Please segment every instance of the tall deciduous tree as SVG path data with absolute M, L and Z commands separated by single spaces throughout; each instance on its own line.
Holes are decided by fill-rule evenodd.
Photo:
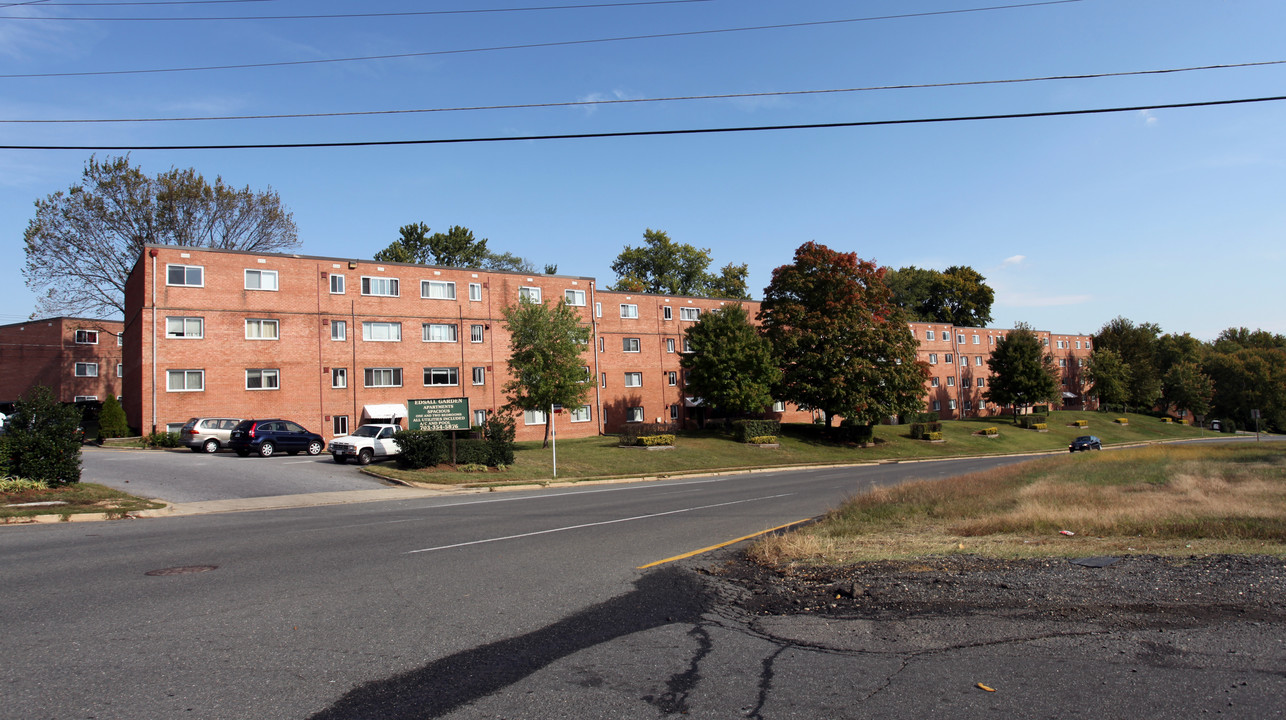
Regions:
M 757 317 L 783 371 L 780 398 L 825 412 L 828 424 L 838 414 L 853 422 L 872 422 L 884 417 L 921 411 L 927 367 L 916 360 L 917 344 L 883 280 L 884 270 L 852 253 L 841 253 L 811 241 L 797 248 L 793 263 L 775 269 Z
M 430 233 L 430 227 L 421 222 L 402 226 L 399 231 L 400 238 L 373 256 L 375 260 L 385 262 L 398 262 L 453 267 L 479 268 L 505 271 L 534 272 L 534 268 L 527 260 L 509 253 L 495 253 L 487 248 L 487 238 L 477 239 L 469 228 L 454 225 L 445 233 Z
M 985 396 L 988 401 L 1003 406 L 1028 406 L 1035 403 L 1052 402 L 1059 399 L 1060 386 L 1053 356 L 1047 353 L 1039 337 L 1025 324 L 1019 323 L 1016 328 L 999 339 L 987 363 L 992 374 Z
M 706 404 L 727 413 L 740 414 L 765 411 L 773 402 L 772 392 L 781 375 L 768 343 L 751 323 L 746 309 L 740 304 L 730 305 L 702 314 L 700 321 L 688 328 L 686 335 L 692 352 L 681 357 L 681 365 L 688 373 L 688 391 L 702 398 Z
M 1243 427 L 1254 427 L 1251 410 L 1259 410 L 1265 427 L 1279 431 L 1286 430 L 1286 349 L 1271 346 L 1276 342 L 1271 334 L 1261 331 L 1238 338 L 1235 333 L 1229 335 L 1226 330 L 1214 344 L 1203 365 L 1203 371 L 1212 378 L 1214 386 L 1212 409 L 1217 416 L 1233 418 Z M 1249 346 L 1242 346 L 1243 339 Z
M 1195 362 L 1181 361 L 1170 366 L 1163 379 L 1162 403 L 1167 407 L 1172 407 L 1181 412 L 1185 411 L 1195 414 L 1204 414 L 1208 412 L 1214 389 L 1213 381 Z
M 124 284 L 146 243 L 266 252 L 295 248 L 299 243 L 293 218 L 272 188 L 259 192 L 231 187 L 218 176 L 212 185 L 193 169 L 171 169 L 152 178 L 124 157 L 106 157 L 102 162 L 92 157 L 86 163 L 80 183 L 35 202 L 36 213 L 24 233 L 26 260 L 23 272 L 27 285 L 42 294 L 37 307 L 38 314 L 115 316 L 124 314 Z
M 1129 400 L 1130 369 L 1122 360 L 1119 354 L 1112 350 L 1098 347 L 1090 357 L 1087 369 L 1087 377 L 1092 385 L 1089 394 L 1098 399 L 1101 404 L 1126 404 Z
M 745 281 L 748 271 L 748 266 L 730 264 L 722 268 L 719 275 L 710 274 L 707 269 L 711 262 L 710 250 L 672 241 L 666 232 L 647 229 L 644 234 L 644 244 L 637 247 L 627 245 L 610 266 L 619 279 L 610 289 L 617 291 L 718 297 L 736 299 L 749 299 Z
M 937 322 L 968 327 L 982 327 L 991 321 L 991 310 L 994 300 L 994 292 L 985 282 L 985 277 L 969 266 L 953 266 L 942 272 L 910 266 L 888 272 L 886 280 L 893 293 L 894 302 L 904 309 L 912 319 L 927 322 Z
M 1161 397 L 1161 375 L 1157 365 L 1157 355 L 1158 339 L 1161 333 L 1159 326 L 1151 323 L 1136 324 L 1121 316 L 1104 325 L 1094 339 L 1094 348 L 1113 350 L 1130 369 L 1128 403 L 1139 408 L 1152 408 Z
M 584 371 L 588 362 L 584 356 L 591 336 L 591 329 L 582 323 L 580 315 L 560 299 L 557 306 L 521 299 L 517 305 L 505 307 L 502 311 L 510 338 L 509 366 L 511 379 L 503 388 L 508 400 L 507 407 L 514 410 L 540 410 L 546 414 L 544 445 L 548 443 L 550 426 L 552 422 L 551 405 L 558 404 L 568 407 L 579 407 L 593 387 L 592 378 Z

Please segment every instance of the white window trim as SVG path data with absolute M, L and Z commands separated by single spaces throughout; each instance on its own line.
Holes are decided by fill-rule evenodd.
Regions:
M 74 366 L 74 377 L 88 378 L 91 377 L 98 377 L 98 363 L 94 362 L 76 362 Z M 85 373 L 80 372 L 82 367 L 86 369 Z
M 329 275 L 329 292 L 333 295 L 340 295 L 345 294 L 346 288 L 346 284 L 345 275 L 333 273 Z M 336 280 L 338 280 L 339 291 L 336 290 Z
M 472 384 L 476 386 L 481 386 L 485 385 L 485 377 L 486 371 L 485 366 L 476 366 L 472 368 Z M 478 380 L 480 376 L 482 380 Z
M 675 344 L 675 340 L 672 338 L 667 338 L 666 343 L 667 353 L 674 353 L 676 345 Z
M 453 367 L 428 367 L 423 369 L 426 376 L 431 376 L 434 372 L 441 371 L 446 371 L 448 379 L 453 372 L 455 376 L 454 382 L 440 383 L 433 383 L 427 382 L 431 377 L 424 377 L 424 387 L 457 387 L 460 385 L 459 376 L 459 368 Z
M 363 369 L 363 386 L 367 388 L 394 388 L 403 386 L 400 377 L 402 368 L 398 367 L 372 367 Z M 383 373 L 388 371 L 390 379 L 390 384 L 367 384 L 368 373 Z
M 485 325 L 481 324 L 475 324 L 470 326 L 470 343 L 481 343 L 485 342 Z M 474 330 L 478 330 L 477 339 L 475 339 Z
M 595 318 L 602 318 L 602 302 L 595 302 Z
M 519 291 L 519 299 L 527 298 L 531 302 L 538 304 L 543 303 L 541 287 L 536 287 L 520 286 Z
M 347 368 L 331 368 L 331 389 L 347 389 Z
M 204 392 L 204 369 L 168 369 L 166 372 L 166 392 Z M 181 373 L 183 376 L 183 383 L 184 387 L 181 389 L 172 389 L 170 379 L 174 373 Z M 187 388 L 187 378 L 189 373 L 196 373 L 200 380 L 200 387 L 196 388 Z
M 569 412 L 570 423 L 583 423 L 592 421 L 592 409 L 590 405 L 583 405 Z
M 279 275 L 278 270 L 244 269 L 244 289 L 256 291 L 270 291 L 275 292 L 279 290 Z M 260 277 L 260 283 L 261 287 L 254 288 L 250 287 L 249 279 L 253 273 Z M 273 286 L 272 288 L 262 287 L 264 278 L 271 277 Z
M 663 306 L 663 320 L 673 320 L 673 307 L 668 305 Z
M 620 317 L 626 319 L 636 319 L 639 317 L 637 304 L 624 304 L 620 304 Z
M 98 397 L 95 395 L 78 395 L 74 397 L 74 402 L 89 401 L 97 401 Z
M 641 353 L 641 338 L 633 338 L 627 337 L 622 339 L 623 341 L 623 348 L 622 352 L 627 353 Z M 633 341 L 633 345 L 634 349 L 629 349 L 630 341 Z
M 333 341 L 347 341 L 347 320 L 336 320 L 332 319 L 331 324 L 330 339 Z
M 627 408 L 627 414 L 626 423 L 640 423 L 645 421 L 646 417 L 643 407 L 639 406 Z
M 280 380 L 280 369 L 263 368 L 265 369 L 247 369 L 245 372 L 245 389 L 248 391 L 264 391 L 279 390 L 281 385 Z M 250 387 L 250 379 L 251 373 L 260 373 L 260 380 L 262 384 L 269 377 L 275 378 L 276 384 L 270 387 L 266 385 L 259 387 Z
M 458 326 L 454 324 L 438 323 L 424 323 L 422 326 L 422 341 L 428 343 L 458 343 Z M 452 337 L 449 339 L 433 339 L 434 329 L 449 328 L 450 330 L 447 334 Z
M 173 263 L 175 264 L 166 263 L 166 285 L 174 287 L 204 287 L 204 266 L 196 265 L 181 264 Z M 174 267 L 181 267 L 185 269 L 184 278 L 185 282 L 181 283 L 170 283 L 170 269 Z M 186 270 L 191 268 L 195 268 L 201 270 L 201 282 L 197 284 L 191 284 L 186 282 L 187 275 Z
M 336 415 L 332 417 L 332 428 L 334 436 L 344 436 L 349 434 L 349 416 L 345 415 Z M 343 427 L 341 431 L 340 427 L 341 423 Z
M 74 336 L 74 344 L 93 345 L 97 345 L 99 338 L 99 331 L 90 329 L 76 329 Z M 83 333 L 87 337 L 92 335 L 93 339 L 92 341 L 79 339 Z
M 204 339 L 204 318 L 197 316 L 167 316 L 165 333 L 167 338 L 174 339 Z M 195 320 L 199 324 L 200 330 L 199 334 L 193 335 L 182 334 L 182 335 L 171 334 L 169 326 L 170 320 L 175 320 L 182 321 L 184 334 L 186 332 L 188 321 Z
M 524 411 L 524 425 L 546 425 L 546 412 L 538 409 L 528 409 Z
M 482 301 L 482 287 L 481 283 L 469 283 L 469 300 L 472 302 L 478 302 Z
M 362 321 L 362 338 L 364 342 L 400 342 L 402 337 L 401 326 L 401 322 L 379 321 Z M 396 328 L 396 338 L 371 338 L 369 330 L 373 329 L 377 326 L 387 326 L 390 328 Z
M 564 298 L 567 305 L 577 307 L 582 307 L 586 306 L 587 296 L 585 290 L 571 289 L 564 290 Z M 580 302 L 575 302 L 573 298 L 578 298 Z
M 271 319 L 247 318 L 245 321 L 245 339 L 253 341 L 276 341 L 280 339 L 280 320 Z M 275 328 L 275 334 L 271 337 L 267 337 L 262 334 L 262 329 L 269 325 Z M 256 337 L 251 335 L 250 330 L 256 323 L 260 329 L 260 335 Z
M 400 283 L 398 278 L 375 276 L 361 276 L 361 295 L 371 297 L 400 297 Z M 388 293 L 367 292 L 368 288 L 373 286 L 377 282 L 388 285 L 392 292 Z
M 432 299 L 455 300 L 456 296 L 455 281 L 429 280 L 421 280 L 421 299 Z M 433 295 L 431 291 L 434 286 L 442 286 L 449 292 L 449 296 L 441 296 Z
M 123 378 L 123 363 L 117 363 L 117 367 L 116 376 L 118 378 Z
M 624 387 L 631 388 L 635 388 L 642 387 L 642 372 L 624 372 Z M 631 383 L 631 379 L 638 380 L 634 383 Z
M 680 321 L 695 322 L 699 321 L 700 313 L 700 308 L 690 307 L 680 307 Z

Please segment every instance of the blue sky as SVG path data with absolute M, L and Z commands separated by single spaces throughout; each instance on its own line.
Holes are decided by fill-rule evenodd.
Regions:
M 959 83 L 1286 61 L 1286 4 L 1278 0 L 1076 0 L 976 11 L 1005 4 L 964 0 L 716 0 L 515 11 L 341 18 L 225 20 L 107 20 L 476 10 L 560 5 L 519 0 L 287 0 L 153 5 L 65 4 L 55 0 L 0 8 L 0 121 L 0 145 L 93 147 L 411 140 L 786 125 L 1032 113 L 1286 96 L 1286 64 L 1120 77 L 602 105 L 307 118 L 138 123 L 17 123 L 13 120 L 156 118 L 407 110 Z M 712 252 L 714 266 L 747 262 L 754 297 L 800 244 L 812 240 L 891 267 L 973 265 L 995 289 L 994 327 L 1023 322 L 1055 332 L 1093 332 L 1116 315 L 1209 339 L 1230 325 L 1286 332 L 1281 273 L 1286 261 L 1286 101 L 1037 118 L 696 135 L 344 148 L 131 151 L 132 160 L 150 174 L 183 166 L 240 186 L 275 189 L 294 215 L 306 255 L 368 258 L 394 240 L 401 225 L 423 221 L 436 231 L 463 224 L 498 249 L 611 284 L 610 262 L 649 227 Z M 23 321 L 33 312 L 35 294 L 24 285 L 22 236 L 36 200 L 77 182 L 90 150 L 0 149 L 0 323 Z M 52 74 L 293 62 L 410 53 L 415 57 L 202 71 L 74 76 Z M 803 23 L 821 24 L 715 33 L 672 34 Z M 567 44 L 470 52 L 456 51 L 551 43 Z M 642 35 L 672 36 L 602 42 L 579 42 Z

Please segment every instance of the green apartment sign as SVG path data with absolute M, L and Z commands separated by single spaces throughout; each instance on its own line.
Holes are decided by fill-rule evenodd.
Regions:
M 470 429 L 469 398 L 436 398 L 434 399 L 410 399 L 407 404 L 408 412 L 408 429 L 432 431 L 452 431 L 459 430 L 466 431 Z

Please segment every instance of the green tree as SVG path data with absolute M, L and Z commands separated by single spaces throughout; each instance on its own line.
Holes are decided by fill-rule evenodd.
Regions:
M 1206 345 L 1186 332 L 1180 335 L 1167 333 L 1158 338 L 1155 356 L 1157 369 L 1163 378 L 1174 365 L 1181 363 L 1189 363 L 1200 364 L 1206 351 Z
M 124 285 L 145 244 L 193 246 L 271 253 L 299 246 L 294 219 L 271 188 L 261 192 L 229 186 L 218 176 L 212 185 L 193 169 L 171 169 L 152 178 L 124 157 L 109 157 L 100 162 L 92 156 L 85 166 L 81 182 L 35 202 L 36 213 L 24 232 L 26 261 L 23 272 L 27 286 L 41 294 L 36 314 L 112 316 L 124 314 Z
M 911 320 L 926 322 L 934 322 L 938 321 L 935 313 L 932 312 L 930 298 L 940 273 L 931 269 L 922 269 L 915 266 L 909 266 L 894 270 L 889 270 L 884 278 L 892 294 L 893 302 L 903 309 Z
M 1177 410 L 1198 414 L 1204 414 L 1208 412 L 1214 391 L 1213 380 L 1194 362 L 1180 361 L 1170 366 L 1163 379 L 1162 403 L 1167 407 L 1173 407 Z
M 1225 338 L 1214 343 L 1215 350 L 1208 355 L 1202 369 L 1213 380 L 1214 390 L 1211 406 L 1215 416 L 1234 418 L 1241 427 L 1255 427 L 1251 411 L 1259 409 L 1264 427 L 1279 431 L 1286 430 L 1286 350 L 1266 347 L 1239 347 Z
M 1125 405 L 1129 400 L 1130 369 L 1122 360 L 1119 354 L 1112 350 L 1097 347 L 1090 357 L 1086 372 L 1088 378 L 1092 386 L 1089 393 L 1098 399 L 1101 404 L 1116 404 Z
M 873 422 L 884 417 L 921 411 L 927 367 L 917 361 L 917 344 L 883 280 L 884 271 L 871 262 L 858 259 L 855 253 L 840 253 L 811 241 L 797 248 L 793 263 L 775 269 L 757 317 L 783 372 L 779 398 L 825 412 L 828 426 L 837 414 L 854 423 Z
M 1157 364 L 1158 339 L 1161 333 L 1159 326 L 1151 323 L 1136 324 L 1123 317 L 1118 317 L 1104 325 L 1094 339 L 1094 348 L 1114 350 L 1129 368 L 1130 373 L 1128 403 L 1139 408 L 1153 408 L 1161 397 L 1161 376 Z
M 495 253 L 487 248 L 487 238 L 477 239 L 469 228 L 454 225 L 445 233 L 430 233 L 431 229 L 424 222 L 402 226 L 399 230 L 399 239 L 375 254 L 374 259 L 383 262 L 397 262 L 450 267 L 478 268 L 503 271 L 534 272 L 534 268 L 527 260 L 509 253 Z
M 1041 340 L 1027 324 L 1019 323 L 1016 328 L 999 339 L 987 363 L 992 375 L 988 382 L 988 389 L 983 395 L 988 401 L 1003 406 L 1019 406 L 1026 407 L 1034 403 L 1053 402 L 1059 398 L 1060 386 L 1053 356 L 1047 353 Z
M 114 395 L 109 393 L 103 403 L 99 416 L 99 439 L 125 437 L 130 435 L 126 415 L 121 405 Z
M 707 271 L 711 261 L 710 250 L 672 241 L 664 231 L 656 231 L 649 228 L 644 232 L 644 244 L 638 247 L 626 246 L 610 267 L 619 279 L 610 289 L 617 291 L 662 294 L 718 297 L 734 299 L 749 299 L 745 281 L 748 271 L 747 265 L 726 265 L 716 277 Z
M 681 358 L 681 365 L 688 373 L 689 391 L 702 398 L 706 404 L 730 414 L 743 414 L 763 411 L 773 403 L 772 390 L 780 378 L 781 372 L 772 355 L 771 347 L 751 323 L 746 309 L 740 304 L 731 304 L 703 314 L 699 321 L 687 329 L 686 336 L 692 351 Z
M 49 388 L 36 385 L 16 403 L 14 412 L 6 421 L 6 433 L 4 447 L 7 457 L 4 463 L 9 473 L 17 477 L 33 480 L 41 480 L 54 484 L 69 484 L 79 482 L 81 470 L 81 443 L 78 429 L 81 419 L 81 410 L 75 406 L 58 402 Z
M 894 302 L 905 310 L 912 319 L 925 322 L 937 322 L 968 327 L 981 327 L 991 322 L 991 310 L 994 300 L 994 291 L 985 282 L 985 277 L 969 266 L 953 266 L 942 272 L 910 266 L 887 272 L 886 281 L 893 293 Z
M 505 307 L 502 311 L 511 344 L 508 362 L 511 378 L 504 386 L 508 401 L 507 407 L 515 411 L 540 410 L 546 413 L 545 435 L 542 447 L 547 446 L 552 418 L 551 405 L 558 404 L 568 407 L 579 407 L 594 385 L 587 381 L 585 354 L 591 334 L 590 328 L 582 323 L 581 315 L 560 299 L 556 306 L 521 299 L 517 305 Z

